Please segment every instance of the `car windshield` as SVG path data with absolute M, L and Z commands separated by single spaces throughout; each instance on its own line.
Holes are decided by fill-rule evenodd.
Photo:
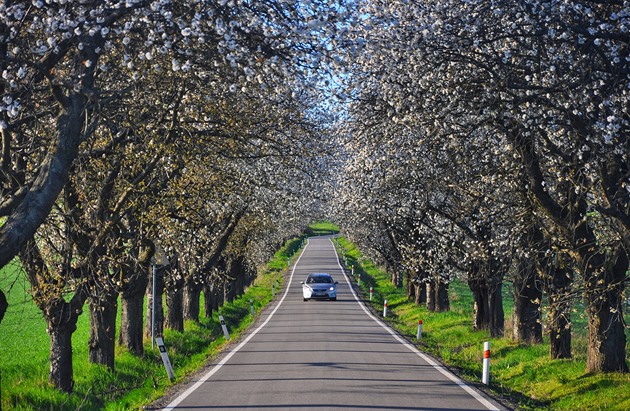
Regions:
M 311 284 L 314 283 L 332 283 L 332 278 L 328 276 L 309 276 L 307 280 L 307 283 Z

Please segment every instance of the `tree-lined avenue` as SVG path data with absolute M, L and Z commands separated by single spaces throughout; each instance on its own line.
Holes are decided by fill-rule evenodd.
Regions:
M 427 360 L 432 361 L 385 327 L 357 301 L 343 272 L 330 239 L 319 237 L 311 239 L 292 269 L 288 287 L 258 325 L 244 340 L 209 369 L 208 373 L 183 388 L 182 393 L 172 399 L 165 409 L 334 409 L 445 410 L 500 409 L 496 405 L 439 366 L 431 365 Z M 338 282 L 338 301 L 303 301 L 300 282 L 311 272 L 329 272 Z

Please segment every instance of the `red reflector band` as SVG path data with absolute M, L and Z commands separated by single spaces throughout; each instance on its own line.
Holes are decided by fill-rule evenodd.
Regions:
M 486 350 L 485 352 L 484 350 L 484 358 L 490 358 L 490 350 Z

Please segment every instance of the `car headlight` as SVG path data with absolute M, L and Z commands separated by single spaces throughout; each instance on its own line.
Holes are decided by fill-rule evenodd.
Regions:
M 334 285 L 333 287 L 332 285 L 329 289 L 330 291 L 334 291 L 335 289 Z

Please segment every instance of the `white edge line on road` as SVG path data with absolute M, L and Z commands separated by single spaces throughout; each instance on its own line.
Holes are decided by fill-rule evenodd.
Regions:
M 225 356 L 207 373 L 198 381 L 177 397 L 168 405 L 161 410 L 168 411 L 172 410 L 209 379 L 226 364 L 229 359 L 235 354 L 259 332 L 270 320 L 280 307 L 287 295 L 295 273 L 296 268 L 309 243 L 307 239 L 307 243 L 298 258 L 295 262 L 291 271 L 291 275 L 284 293 L 276 306 L 263 323 L 252 332 L 230 352 Z
M 423 353 L 415 346 L 411 344 L 398 335 L 393 329 L 371 313 L 357 295 L 352 285 L 341 264 L 332 239 L 330 239 L 331 244 L 335 252 L 339 268 L 343 274 L 346 281 L 355 299 L 364 312 L 373 320 L 384 329 L 405 347 L 420 357 L 435 369 L 455 383 L 467 392 L 488 409 L 494 411 L 499 411 L 499 409 L 456 376 L 445 368 Z

